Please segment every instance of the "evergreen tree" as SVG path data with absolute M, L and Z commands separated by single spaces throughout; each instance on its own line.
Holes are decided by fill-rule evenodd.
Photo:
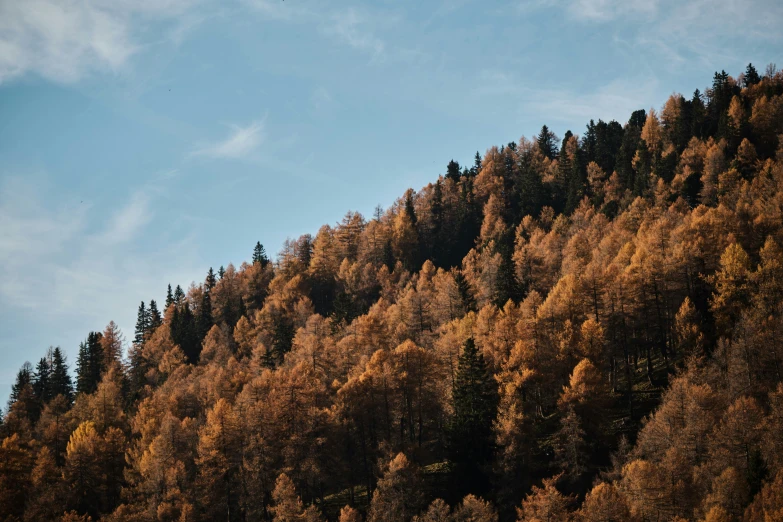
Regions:
M 225 274 L 225 268 L 221 265 L 218 271 L 218 276 L 220 280 L 222 280 Z
M 750 62 L 746 68 L 744 81 L 746 86 L 752 86 L 761 82 L 761 78 L 756 69 Z
M 144 301 L 141 301 L 137 314 L 137 320 L 135 330 L 134 343 L 141 346 L 144 342 L 150 325 L 150 320 L 149 313 L 146 308 Z
M 467 465 L 468 467 L 479 466 L 489 460 L 493 453 L 493 425 L 497 412 L 499 398 L 496 383 L 488 369 L 483 356 L 478 350 L 473 339 L 469 338 L 465 341 L 459 360 L 452 396 L 454 414 L 449 431 L 449 442 L 452 458 L 455 463 Z
M 51 390 L 51 368 L 48 360 L 45 357 L 40 359 L 36 366 L 32 381 L 32 386 L 36 397 L 42 404 L 46 404 L 52 397 Z
M 414 190 L 407 190 L 405 198 L 405 212 L 409 218 L 415 228 L 417 224 L 417 218 L 414 205 L 413 198 Z
M 272 344 L 272 351 L 275 359 L 278 363 L 283 361 L 284 355 L 291 350 L 293 341 L 295 334 L 295 327 L 291 319 L 284 314 L 280 314 L 273 317 Z
M 185 294 L 183 290 L 180 285 L 177 285 L 176 290 L 175 288 L 174 296 L 173 300 L 175 305 L 179 306 L 184 302 L 185 298 Z
M 479 152 L 477 151 L 474 158 L 474 164 L 470 171 L 472 175 L 476 175 L 481 171 L 482 167 L 482 158 Z
M 148 312 L 149 320 L 149 328 L 150 334 L 162 324 L 162 317 L 159 311 L 155 300 L 150 300 Z
M 29 362 L 25 362 L 17 373 L 15 382 L 12 386 L 9 402 L 9 407 L 14 403 L 21 398 L 24 389 L 29 386 L 32 386 L 34 377 L 34 372 L 32 366 Z
M 210 267 L 205 281 L 207 290 L 210 291 L 214 288 L 217 282 L 217 279 L 212 267 Z
M 73 402 L 73 385 L 71 377 L 68 371 L 68 367 L 66 363 L 66 359 L 59 347 L 55 347 L 51 353 L 51 368 L 50 381 L 52 396 L 62 395 L 66 400 L 69 405 Z
M 447 166 L 445 178 L 453 180 L 456 183 L 458 183 L 460 179 L 460 166 L 458 162 L 456 162 L 452 159 Z
M 454 277 L 463 307 L 466 312 L 477 311 L 476 302 L 471 290 L 468 282 L 461 270 L 454 270 Z
M 204 291 L 203 293 L 196 320 L 197 331 L 199 342 L 203 341 L 209 331 L 214 323 L 212 313 L 211 299 L 209 291 Z
M 696 89 L 691 100 L 690 105 L 691 135 L 702 139 L 705 136 L 704 125 L 706 110 L 701 92 L 697 89 Z
M 103 369 L 103 349 L 101 343 L 103 335 L 99 332 L 90 332 L 86 340 L 80 344 L 79 352 L 77 362 L 77 380 L 76 387 L 77 393 L 84 393 L 89 394 L 95 391 L 100 380 Z
M 254 248 L 253 257 L 253 262 L 254 264 L 258 263 L 261 264 L 262 268 L 265 268 L 269 262 L 266 252 L 263 246 L 260 242 L 257 242 Z
M 570 172 L 568 178 L 567 194 L 565 205 L 565 214 L 572 214 L 579 204 L 586 192 L 587 182 L 587 176 L 585 156 L 584 152 L 581 147 L 578 147 L 570 166 Z
M 188 362 L 194 364 L 198 362 L 201 350 L 201 345 L 196 318 L 190 309 L 187 305 L 180 307 L 175 307 L 172 317 L 170 326 L 172 339 L 182 350 Z
M 537 142 L 539 150 L 547 157 L 550 159 L 554 159 L 557 155 L 556 143 L 557 139 L 555 134 L 545 125 L 541 128 L 541 131 L 537 137 Z
M 166 309 L 168 309 L 174 301 L 171 285 L 169 284 L 168 284 L 166 300 Z
M 431 240 L 428 246 L 429 257 L 436 266 L 443 266 L 444 261 L 448 258 L 448 254 L 447 247 L 443 232 L 443 198 L 441 181 L 437 179 L 433 192 L 430 209 L 432 220 Z

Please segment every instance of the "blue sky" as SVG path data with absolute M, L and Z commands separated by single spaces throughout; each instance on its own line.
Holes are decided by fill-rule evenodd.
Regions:
M 475 151 L 535 134 L 545 122 L 560 136 L 569 128 L 579 135 L 590 118 L 625 122 L 633 109 L 660 107 L 670 93 L 704 89 L 716 69 L 736 75 L 751 61 L 760 69 L 781 58 L 783 7 L 778 0 L 659 0 L 393 1 L 225 0 L 0 0 L 0 267 L 0 400 L 6 397 L 17 368 L 26 360 L 36 362 L 50 345 L 61 345 L 73 366 L 79 341 L 115 319 L 130 340 L 139 300 L 164 299 L 166 285 L 201 280 L 208 268 L 247 260 L 257 239 L 275 254 L 285 240 L 340 220 L 348 209 L 370 215 L 376 204 L 387 206 L 408 187 L 418 188 L 435 179 L 451 158 L 469 164 Z

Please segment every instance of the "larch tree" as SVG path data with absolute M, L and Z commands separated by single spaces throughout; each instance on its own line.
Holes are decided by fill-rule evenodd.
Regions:
M 367 522 L 408 522 L 416 515 L 423 506 L 423 500 L 421 479 L 418 467 L 409 461 L 403 453 L 400 453 L 392 459 L 382 477 L 378 482 L 377 488 L 373 493 L 368 513 Z

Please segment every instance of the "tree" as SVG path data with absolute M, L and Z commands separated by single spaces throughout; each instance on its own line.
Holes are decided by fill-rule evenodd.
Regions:
M 173 299 L 173 303 L 177 305 L 178 306 L 182 305 L 185 299 L 185 294 L 181 286 L 179 285 L 178 284 L 174 292 Z
M 467 495 L 459 506 L 455 510 L 451 518 L 455 522 L 498 522 L 498 517 L 497 512 L 491 503 L 473 495 Z
M 155 300 L 150 300 L 148 312 L 149 317 L 150 321 L 149 328 L 149 332 L 152 333 L 160 326 L 161 326 L 163 322 L 161 314 L 158 309 L 157 304 Z
M 205 281 L 206 290 L 210 291 L 214 288 L 217 283 L 217 279 L 212 267 L 210 267 L 207 275 Z
M 738 243 L 732 243 L 722 254 L 720 260 L 720 270 L 711 279 L 715 287 L 715 292 L 711 300 L 711 308 L 716 317 L 716 321 L 721 333 L 728 334 L 740 316 L 743 309 L 747 307 L 750 297 L 750 262 L 747 253 Z
M 378 482 L 377 488 L 373 494 L 368 513 L 367 522 L 407 522 L 420 510 L 423 504 L 422 486 L 420 473 L 418 467 L 409 461 L 403 453 L 400 453 L 392 459 L 382 477 Z
M 576 520 L 580 522 L 624 522 L 633 520 L 624 495 L 619 491 L 615 485 L 604 482 L 601 482 L 592 489 L 586 496 L 581 508 L 576 514 Z
M 63 471 L 63 476 L 69 487 L 70 504 L 81 514 L 87 514 L 93 517 L 111 510 L 119 498 L 119 488 L 121 484 L 124 461 L 123 435 L 117 428 L 110 428 L 102 435 L 97 431 L 94 422 L 86 421 L 80 424 L 72 434 L 67 446 L 65 465 Z
M 30 472 L 33 464 L 32 457 L 29 450 L 21 440 L 18 434 L 15 433 L 9 437 L 4 438 L 0 444 L 0 517 L 4 520 L 21 520 L 24 513 L 25 503 L 29 490 Z
M 451 159 L 447 166 L 445 178 L 448 180 L 451 180 L 457 184 L 460 180 L 461 173 L 460 168 L 460 164 Z
M 750 62 L 746 69 L 744 76 L 744 82 L 746 86 L 753 86 L 761 82 L 761 78 L 756 69 Z
M 51 387 L 51 369 L 50 362 L 45 358 L 41 358 L 36 366 L 32 381 L 32 385 L 36 396 L 41 403 L 44 404 L 52 398 Z
M 449 443 L 451 458 L 457 463 L 465 468 L 468 476 L 472 475 L 477 481 L 481 482 L 480 471 L 483 464 L 489 461 L 494 452 L 493 426 L 497 413 L 499 399 L 497 385 L 489 372 L 483 356 L 478 350 L 473 339 L 469 338 L 465 342 L 460 356 L 452 394 L 453 409 L 454 413 L 449 428 Z
M 199 484 L 203 507 L 211 519 L 239 520 L 240 477 L 239 473 L 242 465 L 242 436 L 238 417 L 232 406 L 224 399 L 220 399 L 208 413 L 205 425 L 199 432 L 198 453 Z
M 556 147 L 557 139 L 556 135 L 544 124 L 537 138 L 537 143 L 539 151 L 545 156 L 551 160 L 557 157 L 557 151 Z
M 570 497 L 565 496 L 556 489 L 555 484 L 558 477 L 543 480 L 543 487 L 534 486 L 531 493 L 525 497 L 521 505 L 517 510 L 517 522 L 568 522 L 569 518 L 569 507 L 574 499 Z
M 61 394 L 64 398 L 69 406 L 73 401 L 73 383 L 66 363 L 66 359 L 60 347 L 56 347 L 52 350 L 50 384 L 53 398 Z
M 114 321 L 110 321 L 104 331 L 100 340 L 102 349 L 101 351 L 103 358 L 102 367 L 105 371 L 116 365 L 121 365 L 123 353 L 123 348 L 124 338 L 118 326 Z
M 319 521 L 321 517 L 316 508 L 312 506 L 305 508 L 301 500 L 297 494 L 293 481 L 285 474 L 281 474 L 276 481 L 274 490 L 272 493 L 273 505 L 271 509 L 273 516 L 272 522 L 315 522 Z M 357 518 L 349 516 L 351 514 L 349 510 L 356 512 L 347 507 L 341 512 L 340 520 L 343 521 L 343 513 L 346 513 L 346 519 L 352 521 Z
M 142 345 L 149 330 L 151 321 L 151 317 L 145 306 L 144 300 L 140 302 L 137 314 L 137 319 L 134 338 L 133 342 L 138 345 Z
M 171 284 L 168 284 L 167 293 L 165 304 L 166 304 L 166 309 L 168 309 L 174 302 L 174 298 L 172 292 Z
M 90 332 L 86 340 L 80 344 L 77 362 L 77 380 L 76 387 L 77 393 L 92 393 L 96 388 L 103 370 L 103 358 L 102 335 L 100 332 Z
M 263 246 L 260 242 L 257 242 L 254 248 L 253 257 L 253 264 L 259 263 L 264 269 L 269 262 L 266 252 Z

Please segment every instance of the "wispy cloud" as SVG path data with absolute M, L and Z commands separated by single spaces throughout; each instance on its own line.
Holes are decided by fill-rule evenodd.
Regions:
M 234 124 L 230 125 L 232 131 L 229 136 L 224 139 L 214 143 L 199 146 L 190 154 L 194 156 L 204 156 L 214 158 L 236 159 L 245 157 L 253 153 L 263 142 L 265 138 L 265 126 L 263 121 L 255 121 L 244 127 Z
M 528 83 L 508 72 L 496 70 L 485 70 L 480 73 L 478 86 L 475 91 L 477 96 L 494 98 L 501 97 L 508 99 L 511 106 L 515 106 L 519 115 L 529 119 L 535 114 L 537 120 L 565 124 L 580 124 L 580 129 L 571 129 L 578 133 L 584 123 L 591 119 L 615 120 L 624 123 L 633 111 L 664 101 L 656 99 L 659 83 L 654 76 L 618 78 L 587 92 L 553 85 L 545 89 L 531 88 Z
M 524 0 L 516 4 L 519 13 L 527 14 L 541 9 L 554 8 L 565 10 L 572 19 L 584 22 L 608 22 L 618 18 L 643 15 L 649 16 L 657 11 L 659 0 Z
M 8 277 L 0 278 L 0 305 L 2 309 L 25 310 L 51 325 L 52 330 L 72 328 L 75 323 L 81 328 L 98 328 L 113 318 L 127 332 L 133 327 L 133 307 L 127 303 L 161 295 L 168 282 L 188 283 L 201 271 L 194 268 L 199 262 L 194 240 L 187 231 L 174 241 L 164 241 L 160 247 L 150 247 L 150 243 L 157 244 L 165 232 L 150 226 L 157 219 L 155 202 L 157 187 L 148 185 L 134 191 L 114 210 L 104 211 L 61 194 L 54 198 L 44 179 L 6 178 L 0 185 L 0 261 Z M 57 205 L 47 204 L 52 199 L 62 202 Z
M 777 0 L 656 0 L 521 0 L 516 5 L 520 15 L 527 16 L 544 9 L 554 9 L 563 12 L 569 21 L 578 24 L 602 24 L 611 30 L 616 40 L 618 34 L 626 35 L 621 40 L 632 46 L 634 58 L 638 60 L 640 56 L 653 56 L 659 60 L 673 61 L 680 64 L 699 62 L 708 67 L 718 67 L 726 62 L 745 58 L 731 55 L 736 52 L 737 46 L 724 44 L 736 38 L 749 43 L 768 44 L 772 42 L 783 43 L 783 34 L 780 30 L 780 23 L 783 18 L 783 3 Z
M 188 11 L 199 0 L 162 0 L 158 2 L 147 0 L 132 1 L 128 0 L 32 0 L 16 1 L 0 1 L 0 83 L 28 73 L 34 73 L 52 81 L 68 83 L 77 81 L 89 72 L 97 70 L 118 72 L 126 65 L 129 59 L 145 45 L 140 37 L 145 21 L 174 21 Z
M 371 25 L 371 17 L 352 8 L 342 11 L 334 13 L 329 17 L 328 23 L 323 26 L 323 32 L 328 35 L 332 36 L 354 48 L 360 50 L 370 52 L 374 60 L 382 55 L 385 49 L 385 43 L 372 32 Z

